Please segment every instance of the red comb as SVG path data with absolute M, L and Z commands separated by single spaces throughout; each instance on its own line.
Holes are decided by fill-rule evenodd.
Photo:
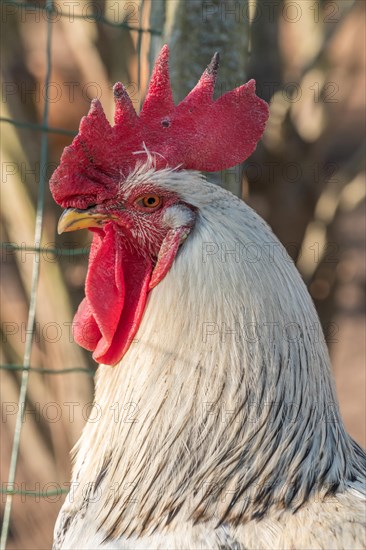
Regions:
M 195 87 L 179 105 L 175 106 L 170 85 L 168 65 L 169 49 L 163 46 L 154 68 L 146 98 L 139 117 L 123 85 L 119 82 L 114 86 L 115 110 L 114 126 L 109 125 L 99 100 L 93 100 L 89 113 L 81 121 L 79 133 L 70 146 L 66 148 L 62 156 L 60 165 L 53 175 L 50 184 L 55 200 L 63 206 L 76 206 L 81 208 L 114 196 L 122 177 L 126 177 L 142 156 L 133 153 L 144 151 L 144 146 L 155 158 L 157 169 L 169 166 L 210 172 L 225 169 L 241 162 L 253 152 L 263 132 L 268 115 L 268 105 L 255 95 L 255 84 L 253 80 L 225 94 L 216 101 L 212 100 L 219 58 L 217 53 Z

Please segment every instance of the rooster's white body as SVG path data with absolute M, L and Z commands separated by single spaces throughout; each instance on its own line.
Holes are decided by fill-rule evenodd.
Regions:
M 364 453 L 345 432 L 336 401 L 327 349 L 312 301 L 292 261 L 264 221 L 244 203 L 220 187 L 206 182 L 197 172 L 165 170 L 156 171 L 148 163 L 136 169 L 124 184 L 138 185 L 148 181 L 178 193 L 184 201 L 198 209 L 197 221 L 163 281 L 151 293 L 136 337 L 120 364 L 113 368 L 102 365 L 98 368 L 95 399 L 99 420 L 87 423 L 77 447 L 71 491 L 61 511 L 55 530 L 55 549 L 244 549 L 365 549 L 365 522 Z M 178 207 L 169 214 L 178 218 L 182 215 Z

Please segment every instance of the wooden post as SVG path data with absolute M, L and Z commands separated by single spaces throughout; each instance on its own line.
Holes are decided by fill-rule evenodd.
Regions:
M 215 94 L 215 98 L 247 81 L 249 34 L 248 0 L 235 1 L 231 0 L 153 0 L 151 6 L 150 27 L 163 29 L 163 36 L 152 36 L 150 50 L 150 66 L 151 68 L 162 45 L 168 43 L 171 51 L 170 70 L 173 95 L 176 103 L 182 100 L 197 82 L 212 56 L 217 50 L 220 54 L 221 60 Z M 210 180 L 223 186 L 240 197 L 241 191 L 241 166 L 208 175 Z

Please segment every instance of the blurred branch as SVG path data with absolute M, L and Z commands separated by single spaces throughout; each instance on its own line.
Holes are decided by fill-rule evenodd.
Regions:
M 323 37 L 322 45 L 318 53 L 303 69 L 302 73 L 302 77 L 309 71 L 318 65 L 322 63 L 327 54 L 327 50 L 328 46 L 335 35 L 338 31 L 340 27 L 348 16 L 353 10 L 357 5 L 357 0 L 348 0 L 342 3 L 343 7 L 340 17 L 333 25 L 326 28 Z
M 155 35 L 161 35 L 161 31 L 153 28 L 142 28 L 138 26 L 131 25 L 122 21 L 120 22 L 114 22 L 100 14 L 93 15 L 89 13 L 87 17 L 89 22 L 93 21 L 97 23 L 102 23 L 111 27 L 121 28 L 129 30 L 133 32 L 139 32 Z M 54 7 L 51 9 L 47 9 L 46 7 L 39 4 L 34 4 L 26 2 L 19 2 L 15 0 L 6 0 L 6 3 L 23 9 L 36 10 L 41 12 L 46 11 L 59 17 L 70 19 L 70 13 L 65 13 Z M 72 19 L 80 19 L 84 21 L 86 18 L 84 14 L 80 13 L 72 13 Z M 75 7 L 79 7 L 77 3 Z
M 326 183 L 316 203 L 313 217 L 309 222 L 306 228 L 299 255 L 297 266 L 305 281 L 309 285 L 326 249 L 328 227 L 333 223 L 342 199 L 345 188 L 350 182 L 364 167 L 364 153 L 366 146 L 366 142 L 363 142 L 358 148 L 353 155 Z M 319 259 L 317 263 L 314 262 L 314 255 L 312 247 L 313 243 L 319 243 Z

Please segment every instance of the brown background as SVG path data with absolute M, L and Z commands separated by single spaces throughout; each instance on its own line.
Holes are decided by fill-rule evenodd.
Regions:
M 171 43 L 173 92 L 180 100 L 203 69 L 215 49 L 221 49 L 222 65 L 218 87 L 222 92 L 252 77 L 257 81 L 258 94 L 270 102 L 271 117 L 262 143 L 241 171 L 217 175 L 219 183 L 242 195 L 268 222 L 294 258 L 316 304 L 329 346 L 341 408 L 348 431 L 360 443 L 365 446 L 365 214 L 364 153 L 365 107 L 364 1 L 277 1 L 270 10 L 266 1 L 251 2 L 249 13 L 246 2 L 157 0 L 141 2 L 94 2 L 83 12 L 82 3 L 74 8 L 77 17 L 56 17 L 52 27 L 52 66 L 48 126 L 75 131 L 93 96 L 99 95 L 107 115 L 112 118 L 111 84 L 120 79 L 126 84 L 137 109 L 148 82 L 150 62 L 164 41 Z M 34 244 L 34 224 L 40 177 L 41 131 L 34 129 L 1 122 L 2 180 L 1 224 L 2 238 L 1 322 L 2 330 L 1 372 L 2 426 L 1 482 L 6 487 L 21 373 L 13 367 L 23 362 L 32 271 L 36 254 L 24 246 Z M 69 451 L 77 439 L 87 415 L 92 392 L 92 377 L 85 373 L 45 374 L 30 372 L 26 416 L 23 425 L 16 481 L 18 489 L 44 491 L 65 486 L 70 477 Z M 68 325 L 82 297 L 88 257 L 55 254 L 50 251 L 56 246 L 67 250 L 89 245 L 87 232 L 57 237 L 55 230 L 60 212 L 46 188 L 42 244 L 48 251 L 41 253 L 35 335 L 30 366 L 43 369 L 95 368 L 90 356 L 71 341 Z M 41 125 L 45 94 L 47 18 L 43 12 L 2 2 L 2 118 Z M 41 498 L 14 496 L 8 548 L 50 548 L 54 521 L 64 497 Z M 57 164 L 64 147 L 73 137 L 53 131 L 49 136 L 47 179 Z M 119 23 L 162 29 L 164 37 L 129 30 Z M 56 8 L 68 14 L 67 4 L 59 1 Z M 254 17 L 250 30 L 246 13 Z M 15 251 L 5 243 L 14 243 L 20 250 Z M 70 403 L 77 403 L 70 418 Z M 93 13 L 105 20 L 92 21 Z

